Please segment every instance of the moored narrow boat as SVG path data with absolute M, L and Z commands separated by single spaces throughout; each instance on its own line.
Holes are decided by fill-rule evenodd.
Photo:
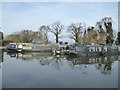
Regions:
M 37 44 L 38 45 L 32 44 L 27 45 L 23 44 L 11 44 L 6 48 L 11 52 L 52 52 L 52 51 L 54 47 L 53 45 L 49 45 Z
M 83 56 L 87 56 L 102 55 L 116 55 L 120 54 L 120 46 L 114 45 L 87 45 L 81 46 L 83 45 L 78 45 L 76 46 L 69 46 L 69 51 L 66 51 L 66 53 L 70 55 L 71 54 Z
M 6 48 L 11 52 L 21 52 L 22 50 L 23 45 L 11 44 Z

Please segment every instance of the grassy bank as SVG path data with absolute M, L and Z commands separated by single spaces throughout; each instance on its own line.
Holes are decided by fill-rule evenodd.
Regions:
M 0 46 L 0 49 L 7 49 L 7 47 L 5 46 Z

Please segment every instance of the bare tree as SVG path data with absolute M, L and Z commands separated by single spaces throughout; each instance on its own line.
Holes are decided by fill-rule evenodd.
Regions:
M 106 17 L 102 19 L 102 21 L 106 30 L 107 34 L 106 41 L 107 45 L 109 42 L 110 44 L 113 43 L 113 35 L 112 22 L 112 18 L 110 17 Z
M 100 21 L 96 23 L 96 29 L 99 30 L 103 30 L 103 25 L 101 24 L 104 24 Z
M 106 43 L 109 44 L 109 43 L 112 44 L 113 42 L 113 37 L 114 39 L 113 35 L 112 22 L 112 18 L 110 17 L 106 17 L 104 18 L 99 22 L 96 23 L 96 25 L 99 31 L 100 29 L 101 31 L 104 30 L 106 35 Z
M 49 43 L 48 36 L 48 31 L 50 30 L 49 26 L 46 26 L 44 25 L 39 28 L 40 32 L 42 35 L 44 42 L 44 43 L 48 44 L 46 43 Z
M 67 31 L 71 33 L 69 36 L 70 38 L 75 40 L 75 42 L 80 43 L 80 38 L 82 34 L 82 32 L 84 25 L 83 27 L 82 23 L 72 23 L 72 24 L 68 26 L 68 30 Z
M 32 36 L 33 38 L 32 42 L 39 43 L 41 43 L 42 42 L 43 44 L 43 39 L 41 38 L 43 38 L 41 33 L 38 31 L 34 32 L 33 32 Z
M 56 22 L 52 25 L 50 30 L 49 31 L 55 35 L 56 39 L 56 43 L 60 42 L 59 41 L 60 35 L 64 27 L 61 23 L 62 22 L 58 21 Z
M 17 43 L 18 42 L 22 42 L 19 32 L 15 32 L 15 33 L 8 35 L 3 39 L 6 40 L 10 40 Z
M 22 30 L 20 33 L 21 38 L 24 43 L 32 42 L 33 38 L 34 39 L 33 35 L 33 31 L 31 30 Z
M 38 40 L 42 37 L 41 36 L 40 32 L 34 32 L 31 30 L 21 30 L 23 31 L 19 31 L 5 37 L 5 40 L 12 40 L 13 42 L 17 42 L 30 43 L 34 41 Z
M 107 33 L 105 29 L 104 31 L 104 27 L 102 26 L 104 26 L 102 21 L 98 21 L 100 22 L 97 22 L 95 26 L 96 26 L 96 30 L 98 34 L 97 40 L 98 40 L 97 44 L 106 44 L 106 39 Z

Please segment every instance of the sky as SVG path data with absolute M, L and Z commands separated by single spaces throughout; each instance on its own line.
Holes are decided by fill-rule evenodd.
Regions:
M 119 2 L 119 0 L 0 0 L 3 2 Z
M 120 32 L 120 18 L 118 18 L 118 32 Z M 118 15 L 120 15 L 120 1 L 118 4 Z
M 2 11 L 2 14 L 0 14 L 0 18 L 2 21 L 0 24 L 2 28 L 2 30 L 5 36 L 9 34 L 11 34 L 17 31 L 22 31 L 20 30 L 26 29 L 35 31 L 39 31 L 38 30 L 41 25 L 51 25 L 55 22 L 59 20 L 65 27 L 62 34 L 63 38 L 59 39 L 62 41 L 67 41 L 71 43 L 74 40 L 72 40 L 67 37 L 68 35 L 67 31 L 66 33 L 67 27 L 67 26 L 71 24 L 73 22 L 79 22 L 86 23 L 86 26 L 94 26 L 98 20 L 99 21 L 105 17 L 112 17 L 113 21 L 113 29 L 114 29 L 116 33 L 118 29 L 118 3 L 116 2 L 2 2 L 2 5 L 0 2 L 0 11 Z M 49 34 L 50 41 L 51 41 L 55 42 L 55 38 L 53 34 Z

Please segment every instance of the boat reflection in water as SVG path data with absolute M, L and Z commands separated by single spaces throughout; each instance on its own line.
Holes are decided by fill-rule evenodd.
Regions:
M 19 59 L 19 58 L 23 60 L 28 60 L 37 59 L 41 59 L 47 57 L 49 57 L 53 54 L 49 53 L 42 53 L 36 52 L 32 53 L 34 52 L 28 53 L 19 53 L 11 52 L 13 53 L 9 52 L 7 54 L 12 58 L 14 58 L 15 57 Z
M 67 63 L 72 69 L 76 69 L 85 70 L 90 67 L 88 66 L 90 65 L 94 65 L 96 69 L 100 71 L 102 74 L 107 75 L 111 74 L 112 68 L 112 62 L 113 64 L 115 60 L 116 61 L 120 60 L 120 56 L 119 55 L 107 56 L 95 56 L 83 57 L 77 56 L 77 57 L 73 55 L 55 55 L 57 56 L 50 54 L 52 53 L 41 53 L 35 52 L 37 53 L 7 53 L 11 58 L 15 58 L 25 60 L 27 61 L 36 59 L 39 60 L 39 64 L 43 66 L 48 65 L 49 65 L 53 67 L 58 70 L 60 70 L 65 63 Z M 83 71 L 84 74 L 87 74 L 87 72 Z
M 111 74 L 112 68 L 112 63 L 115 63 L 113 62 L 119 60 L 120 56 L 116 55 L 112 55 L 114 56 L 106 56 L 102 57 L 104 56 L 99 57 L 95 56 L 97 57 L 67 57 L 67 60 L 69 60 L 73 63 L 71 64 L 74 68 L 75 65 L 82 65 L 83 64 L 85 68 L 88 68 L 88 65 L 95 65 L 96 69 L 100 71 L 102 74 L 106 75 L 107 74 Z

